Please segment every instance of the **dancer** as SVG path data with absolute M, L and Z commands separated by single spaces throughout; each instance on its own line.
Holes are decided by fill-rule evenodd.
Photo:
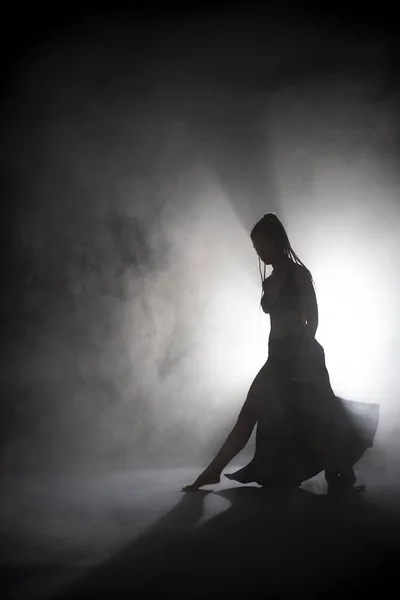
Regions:
M 222 471 L 234 457 L 245 447 L 256 424 L 257 428 L 255 456 L 248 465 L 225 477 L 244 483 L 255 482 L 263 486 L 285 488 L 297 487 L 304 481 L 324 470 L 329 492 L 347 489 L 363 490 L 363 486 L 355 487 L 356 478 L 353 467 L 372 444 L 378 424 L 379 406 L 375 404 L 355 403 L 336 397 L 332 389 L 325 363 L 324 349 L 315 338 L 318 325 L 318 308 L 312 275 L 293 250 L 283 225 L 274 213 L 267 213 L 252 229 L 250 237 L 258 257 L 263 292 L 261 303 L 264 312 L 270 315 L 271 326 L 268 347 L 268 359 L 253 381 L 235 425 L 217 455 L 192 484 L 184 487 L 183 491 L 193 491 L 207 485 L 219 483 Z M 272 265 L 272 274 L 266 278 L 266 265 Z M 265 266 L 262 273 L 261 261 Z

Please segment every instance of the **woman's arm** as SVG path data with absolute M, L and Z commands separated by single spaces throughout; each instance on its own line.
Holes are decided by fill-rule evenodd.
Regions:
M 295 277 L 300 289 L 302 310 L 304 318 L 307 323 L 307 331 L 311 337 L 315 337 L 318 325 L 318 308 L 316 296 L 310 273 L 305 268 L 300 268 L 296 270 Z

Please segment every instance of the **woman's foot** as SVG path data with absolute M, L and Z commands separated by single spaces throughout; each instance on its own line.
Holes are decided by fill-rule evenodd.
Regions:
M 202 487 L 206 485 L 216 484 L 220 483 L 220 473 L 211 469 L 207 468 L 196 480 L 193 484 L 183 487 L 181 491 L 195 491 Z

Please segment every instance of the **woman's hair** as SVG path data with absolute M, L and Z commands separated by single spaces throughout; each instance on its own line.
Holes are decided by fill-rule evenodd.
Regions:
M 267 213 L 255 224 L 249 236 L 253 239 L 256 236 L 267 237 L 273 240 L 282 251 L 285 256 L 294 262 L 304 267 L 309 274 L 314 285 L 311 274 L 307 268 L 294 251 L 290 244 L 288 236 L 282 223 L 274 213 Z M 262 285 L 266 277 L 266 266 L 264 262 L 264 274 L 262 274 L 260 257 L 258 257 L 261 280 Z

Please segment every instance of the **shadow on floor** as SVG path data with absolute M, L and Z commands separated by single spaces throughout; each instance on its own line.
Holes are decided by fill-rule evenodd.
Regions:
M 394 559 L 400 548 L 400 527 L 398 515 L 370 504 L 361 493 L 338 497 L 316 494 L 300 489 L 286 494 L 266 491 L 261 488 L 242 486 L 221 491 L 217 494 L 230 502 L 230 508 L 196 528 L 203 513 L 204 500 L 210 492 L 183 493 L 180 502 L 142 535 L 109 561 L 93 569 L 86 578 L 57 597 L 63 600 L 104 597 L 115 598 L 131 598 L 133 594 L 160 594 L 162 598 L 185 599 L 215 596 L 232 598 L 254 594 L 261 598 L 297 597 L 305 594 L 332 597 L 340 593 L 382 590 L 382 583 L 394 582 Z

